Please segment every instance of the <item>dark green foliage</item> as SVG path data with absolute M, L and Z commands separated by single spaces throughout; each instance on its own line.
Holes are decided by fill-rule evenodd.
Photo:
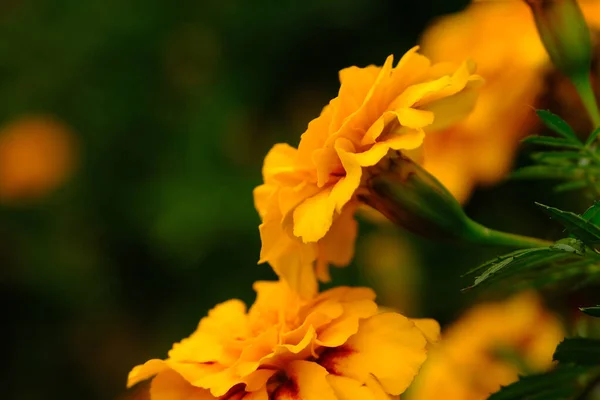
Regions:
M 554 360 L 564 364 L 569 363 L 587 366 L 596 366 L 600 365 L 600 340 L 579 337 L 566 339 L 558 345 L 553 357 Z
M 573 393 L 579 391 L 578 378 L 586 369 L 579 367 L 562 367 L 554 370 L 548 373 L 523 377 L 518 381 L 510 385 L 503 388 L 498 392 L 491 395 L 488 400 L 567 400 L 573 398 Z
M 581 307 L 580 310 L 585 313 L 591 316 L 598 317 L 600 317 L 600 305 L 596 306 L 588 307 Z
M 600 192 L 600 154 L 593 145 L 600 131 L 598 128 L 588 136 L 587 142 L 583 143 L 568 124 L 558 116 L 546 110 L 538 110 L 537 114 L 545 125 L 560 137 L 540 136 L 531 136 L 524 139 L 524 143 L 553 148 L 553 150 L 535 152 L 531 156 L 535 164 L 521 168 L 513 172 L 511 177 L 515 179 L 548 179 L 569 181 L 556 186 L 555 190 L 559 192 L 574 190 L 585 190 L 593 196 L 597 196 Z

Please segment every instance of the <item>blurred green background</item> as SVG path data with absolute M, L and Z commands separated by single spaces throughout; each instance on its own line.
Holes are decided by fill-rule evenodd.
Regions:
M 149 0 L 1 0 L 0 5 L 0 126 L 28 115 L 52 115 L 75 134 L 75 168 L 67 183 L 36 197 L 0 203 L 0 297 L 3 305 L 1 334 L 5 348 L 2 381 L 2 399 L 113 399 L 123 393 L 127 373 L 133 366 L 153 357 L 164 357 L 171 344 L 189 334 L 211 306 L 232 297 L 253 300 L 252 281 L 275 278 L 267 265 L 257 265 L 260 243 L 251 190 L 261 182 L 260 169 L 264 155 L 276 141 L 296 142 L 308 123 L 338 90 L 337 70 L 350 65 L 381 64 L 391 52 L 398 56 L 415 44 L 425 25 L 436 16 L 464 8 L 466 0 L 414 2 L 388 0 L 272 1 L 210 0 L 173 2 Z M 363 224 L 355 266 L 334 271 L 335 283 L 378 285 L 381 277 L 392 277 L 398 287 L 383 288 L 382 302 L 415 316 L 429 315 L 447 323 L 472 297 L 458 291 L 468 283 L 460 274 L 495 252 L 465 246 L 432 243 L 397 232 L 394 228 Z M 552 194 L 543 184 L 512 183 L 476 193 L 466 209 L 476 219 L 496 227 L 546 237 L 561 234 L 541 213 L 532 213 L 531 200 L 544 201 Z M 370 264 L 384 265 L 376 273 L 367 271 Z M 557 206 L 570 200 L 566 197 L 552 201 Z

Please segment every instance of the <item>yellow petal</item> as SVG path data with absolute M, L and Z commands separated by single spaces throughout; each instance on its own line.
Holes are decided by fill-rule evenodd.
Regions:
M 400 134 L 394 135 L 390 137 L 380 144 L 383 146 L 387 146 L 389 150 L 390 149 L 397 150 L 404 150 L 403 153 L 405 155 L 409 155 L 411 154 L 407 151 L 417 149 L 421 146 L 425 137 L 425 133 L 421 130 L 407 130 Z
M 355 360 L 367 364 L 371 374 L 375 376 L 387 393 L 398 395 L 404 392 L 418 372 L 426 357 L 425 345 L 426 341 L 421 332 L 412 322 L 402 315 L 394 313 L 383 313 L 372 317 L 362 322 L 359 333 L 348 340 L 349 347 L 357 350 Z
M 209 332 L 227 337 L 231 337 L 235 335 L 246 336 L 248 333 L 247 325 L 246 306 L 241 300 L 233 299 L 217 305 L 209 311 L 208 316 L 201 319 L 198 329 L 201 331 Z M 170 352 L 170 357 L 173 357 Z
M 430 343 L 437 343 L 440 339 L 441 334 L 440 331 L 440 326 L 438 322 L 432 319 L 410 319 L 415 325 L 423 334 L 426 340 Z
M 289 145 L 284 143 L 279 143 L 274 145 L 265 157 L 263 168 L 263 178 L 266 183 L 270 182 L 271 178 L 278 174 L 295 173 L 293 161 L 296 154 L 297 150 Z
M 434 120 L 434 113 L 430 111 L 411 108 L 401 108 L 396 111 L 397 118 L 400 124 L 409 128 L 417 129 L 425 127 L 432 124 Z
M 349 140 L 341 138 L 336 143 L 336 151 L 345 171 L 345 176 L 338 181 L 331 190 L 330 200 L 337 211 L 339 213 L 346 204 L 350 201 L 358 187 L 359 187 L 362 175 L 362 169 L 353 154 L 354 146 Z
M 293 232 L 295 236 L 301 238 L 304 243 L 316 242 L 325 236 L 332 224 L 335 205 L 330 197 L 331 189 L 327 189 L 306 200 L 295 209 L 293 213 L 293 217 L 294 227 Z
M 273 400 L 290 400 L 294 399 L 311 400 L 337 400 L 334 392 L 326 378 L 328 374 L 326 370 L 314 362 L 297 360 L 292 362 L 287 366 L 286 371 L 289 380 L 281 385 L 274 394 Z
M 386 392 L 393 395 L 398 395 L 404 392 L 413 380 L 426 357 L 426 341 L 421 332 L 412 322 L 402 315 L 393 313 L 382 313 L 361 321 L 360 328 L 357 334 L 351 337 L 345 345 L 341 347 L 330 349 L 323 354 L 319 362 L 332 373 L 345 375 L 366 383 L 370 377 L 374 376 Z
M 317 344 L 327 347 L 337 347 L 342 345 L 347 341 L 349 337 L 353 335 L 358 331 L 360 320 L 373 316 L 377 311 L 377 305 L 371 300 L 357 300 L 343 303 L 344 311 L 343 315 L 341 316 L 319 332 Z
M 426 105 L 422 108 L 431 112 L 435 115 L 435 121 L 428 127 L 428 131 L 432 131 L 445 129 L 465 119 L 475 106 L 477 98 L 479 94 L 475 87 L 467 86 L 465 89 L 454 95 L 446 97 Z
M 168 368 L 163 360 L 156 359 L 152 359 L 141 365 L 139 365 L 133 368 L 128 375 L 127 385 L 128 389 L 138 383 L 148 379 L 154 376 L 163 371 L 167 370 Z
M 278 257 L 269 261 L 275 272 L 281 279 L 285 280 L 290 287 L 303 298 L 312 298 L 318 289 L 318 285 L 313 265 L 317 257 L 316 250 L 316 244 L 305 244 L 294 241 L 290 241 L 287 246 Z
M 269 398 L 267 390 L 266 385 L 265 386 L 256 391 L 250 392 L 245 394 L 242 400 L 269 400 Z
M 157 375 L 152 381 L 150 389 L 150 398 L 153 400 L 217 400 L 208 390 L 192 386 L 192 385 L 175 372 L 171 370 L 167 370 Z
M 450 85 L 451 79 L 449 76 L 444 76 L 432 81 L 414 84 L 409 87 L 396 98 L 389 108 L 394 109 L 408 108 L 416 105 L 423 99 L 442 90 Z
M 263 219 L 265 215 L 271 202 L 271 196 L 273 196 L 275 192 L 275 188 L 270 185 L 263 184 L 255 188 L 253 191 L 254 204 L 256 209 L 261 217 Z
M 323 147 L 328 136 L 334 109 L 334 108 L 331 104 L 324 107 L 320 115 L 309 123 L 306 131 L 301 136 L 300 142 L 298 146 L 298 160 L 304 165 L 311 164 L 314 150 L 318 149 Z
M 266 369 L 261 369 L 254 372 L 247 376 L 242 379 L 242 383 L 244 383 L 246 391 L 251 392 L 255 392 L 261 390 L 262 388 L 266 388 L 267 381 L 277 372 L 276 370 Z
M 337 376 L 331 374 L 327 376 L 327 380 L 332 388 L 334 389 L 336 395 L 339 400 L 375 400 L 373 392 L 364 384 L 354 379 L 342 376 Z
M 338 266 L 345 266 L 349 264 L 353 258 L 356 239 L 358 231 L 358 224 L 354 217 L 356 207 L 356 203 L 352 203 L 347 205 L 337 217 L 333 223 L 330 229 L 324 237 L 318 243 L 319 255 L 318 253 L 319 260 L 322 260 L 324 264 L 332 264 Z
M 289 237 L 282 227 L 280 219 L 275 216 L 268 216 L 259 227 L 259 231 L 262 245 L 260 252 L 260 258 L 259 263 L 267 262 L 267 261 L 271 262 L 279 257 L 291 247 L 293 246 L 294 239 Z

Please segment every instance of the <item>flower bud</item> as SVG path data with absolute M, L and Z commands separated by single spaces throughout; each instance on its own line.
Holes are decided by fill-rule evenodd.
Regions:
M 536 25 L 542 41 L 554 65 L 565 74 L 571 78 L 582 75 L 588 77 L 592 55 L 590 33 L 581 10 L 578 5 L 576 0 L 525 0 L 532 10 Z
M 373 167 L 368 168 L 364 183 L 365 190 L 358 195 L 359 200 L 377 210 L 394 223 L 413 233 L 432 239 L 455 239 L 481 244 L 520 247 L 530 247 L 547 246 L 548 242 L 538 239 L 492 230 L 474 221 L 467 216 L 458 202 L 452 195 L 439 181 L 411 159 L 397 151 L 390 151 L 384 160 Z
M 370 176 L 365 180 L 368 191 L 360 195 L 360 200 L 379 211 L 394 223 L 401 226 L 411 232 L 422 236 L 439 239 L 456 237 L 456 233 L 466 229 L 468 219 L 457 201 L 440 182 L 411 159 L 398 152 L 389 152 L 387 165 L 378 164 L 370 170 Z

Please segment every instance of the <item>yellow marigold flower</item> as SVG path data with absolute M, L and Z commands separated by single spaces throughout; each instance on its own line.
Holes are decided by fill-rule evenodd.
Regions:
M 474 400 L 486 399 L 492 393 L 517 380 L 519 374 L 544 371 L 551 366 L 553 353 L 557 345 L 564 337 L 562 326 L 554 315 L 544 309 L 538 297 L 532 293 L 524 293 L 502 302 L 482 304 L 473 308 L 445 332 L 439 345 L 431 351 L 427 361 L 411 389 L 411 399 L 418 400 L 441 399 Z
M 352 260 L 357 227 L 353 216 L 358 204 L 357 195 L 364 177 L 363 169 L 378 164 L 390 150 L 400 150 L 416 158 L 426 131 L 445 127 L 463 118 L 473 107 L 480 78 L 474 74 L 474 64 L 465 62 L 457 68 L 449 64 L 432 64 L 414 48 L 404 55 L 394 68 L 392 55 L 388 57 L 383 66 L 352 67 L 341 70 L 339 74 L 341 84 L 338 95 L 324 108 L 319 117 L 310 122 L 300 141 L 297 149 L 286 144 L 276 144 L 265 158 L 263 173 L 264 184 L 254 190 L 255 204 L 262 220 L 260 231 L 262 242 L 260 262 L 269 262 L 279 276 L 286 280 L 296 290 L 309 297 L 317 291 L 316 276 L 322 281 L 329 281 L 328 265 L 345 266 Z
M 523 0 L 502 1 L 475 1 L 463 11 L 438 20 L 427 29 L 422 38 L 423 53 L 433 60 L 458 61 L 470 56 L 477 64 L 478 72 L 485 80 L 476 107 L 468 117 L 450 128 L 427 136 L 424 145 L 424 167 L 441 181 L 455 196 L 459 201 L 465 201 L 477 184 L 491 185 L 502 179 L 510 169 L 520 139 L 533 132 L 536 117 L 532 110 L 543 90 L 545 74 L 553 68 L 538 34 L 531 11 Z M 600 29 L 600 2 L 596 0 L 580 0 L 579 3 L 588 23 L 593 28 Z
M 63 183 L 69 176 L 73 169 L 75 156 L 75 140 L 73 135 L 67 127 L 53 118 L 45 116 L 29 116 L 17 120 L 7 125 L 0 130 L 0 201 L 11 201 L 34 198 L 42 196 Z
M 248 312 L 240 300 L 231 300 L 216 306 L 200 322 L 196 331 L 171 349 L 166 360 L 151 360 L 133 369 L 129 374 L 128 387 L 154 376 L 150 390 L 151 400 L 199 399 L 282 400 L 292 399 L 315 400 L 353 400 L 384 399 L 401 394 L 408 387 L 426 357 L 426 344 L 439 336 L 439 327 L 434 320 L 410 320 L 398 313 L 379 313 L 372 289 L 340 287 L 324 292 L 309 300 L 301 298 L 283 282 L 256 282 L 257 299 Z

